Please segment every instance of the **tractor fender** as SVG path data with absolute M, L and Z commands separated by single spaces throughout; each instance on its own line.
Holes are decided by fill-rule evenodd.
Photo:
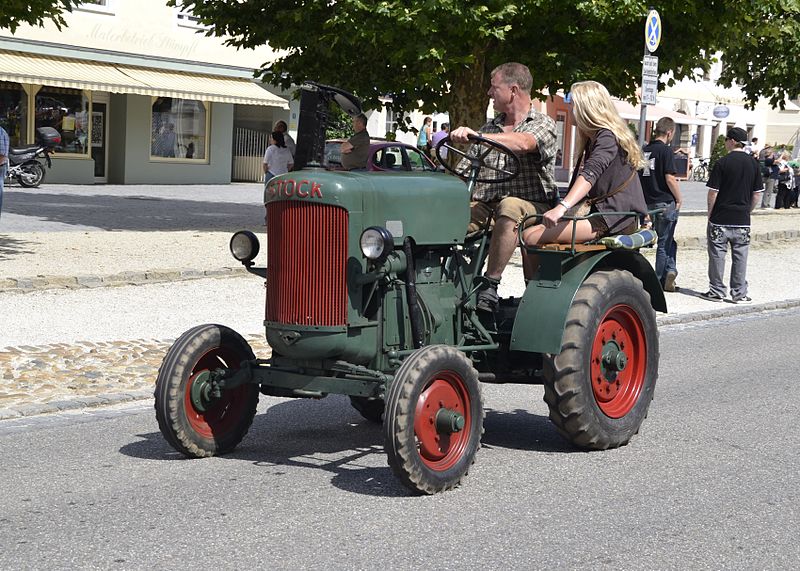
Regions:
M 650 263 L 638 252 L 615 250 L 609 250 L 576 257 L 574 264 L 565 264 L 560 281 L 549 281 L 531 280 L 528 284 L 518 307 L 512 331 L 510 350 L 555 354 L 560 353 L 567 314 L 578 290 L 589 275 L 598 270 L 613 269 L 627 270 L 641 281 L 645 290 L 649 293 L 652 307 L 657 311 L 666 313 L 667 309 L 665 297 L 658 279 Z

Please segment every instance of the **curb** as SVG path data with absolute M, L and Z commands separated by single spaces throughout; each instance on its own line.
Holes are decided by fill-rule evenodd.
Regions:
M 95 408 L 127 402 L 145 400 L 153 398 L 153 389 L 98 395 L 58 400 L 41 403 L 28 403 L 0 409 L 0 421 L 63 412 L 88 408 Z M 746 315 L 800 307 L 800 299 L 793 299 L 746 306 L 737 305 L 706 311 L 690 313 L 675 316 L 661 315 L 657 317 L 657 323 L 659 327 L 687 324 L 741 315 Z
M 127 271 L 109 275 L 87 274 L 72 276 L 63 276 L 43 275 L 32 277 L 10 278 L 0 278 L 0 293 L 25 293 L 36 291 L 54 289 L 86 289 L 104 287 L 114 287 L 183 281 L 208 278 L 237 277 L 248 275 L 247 271 L 242 267 L 225 267 L 212 270 L 176 269 L 157 269 L 141 271 Z

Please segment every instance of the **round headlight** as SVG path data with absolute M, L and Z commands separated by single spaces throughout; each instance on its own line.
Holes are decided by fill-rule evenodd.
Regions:
M 393 238 L 390 232 L 385 228 L 376 226 L 368 228 L 362 232 L 360 239 L 360 244 L 361 250 L 365 257 L 374 261 L 382 261 L 391 253 L 394 248 Z
M 258 240 L 254 233 L 249 231 L 237 231 L 232 237 L 230 241 L 230 249 L 232 254 L 235 259 L 243 263 L 251 262 L 258 254 L 260 249 L 260 245 Z

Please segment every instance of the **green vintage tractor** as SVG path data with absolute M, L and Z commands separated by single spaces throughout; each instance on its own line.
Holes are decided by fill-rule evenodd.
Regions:
M 521 298 L 502 299 L 498 313 L 490 316 L 474 307 L 490 238 L 488 230 L 466 237 L 470 190 L 485 166 L 483 159 L 490 150 L 507 153 L 509 166 L 499 176 L 514 176 L 518 162 L 511 151 L 487 139 L 475 139 L 472 153 L 449 148 L 467 158 L 467 182 L 444 173 L 334 172 L 321 168 L 327 105 L 334 100 L 352 114 L 358 111 L 358 101 L 337 89 L 311 84 L 303 87 L 297 161 L 307 167 L 272 179 L 266 190 L 266 267 L 254 267 L 260 241 L 249 231 L 234 234 L 230 249 L 249 271 L 266 279 L 266 338 L 273 351 L 269 359 L 258 359 L 241 335 L 222 325 L 201 325 L 184 333 L 172 346 L 160 367 L 155 392 L 156 415 L 163 435 L 175 449 L 192 458 L 229 453 L 242 440 L 252 423 L 260 393 L 279 397 L 320 398 L 330 394 L 348 395 L 354 408 L 368 421 L 382 422 L 389 465 L 403 484 L 415 492 L 429 494 L 457 487 L 474 461 L 483 430 L 482 382 L 542 384 L 552 423 L 576 447 L 598 450 L 627 445 L 645 419 L 657 380 L 659 352 L 655 310 L 666 311 L 665 298 L 651 266 L 636 249 L 612 249 L 604 244 L 555 246 L 529 250 L 540 260 L 537 274 L 530 277 Z

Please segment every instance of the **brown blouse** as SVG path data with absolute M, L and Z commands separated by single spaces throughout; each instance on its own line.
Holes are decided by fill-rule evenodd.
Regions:
M 600 198 L 592 207 L 592 212 L 634 212 L 645 214 L 647 208 L 638 176 L 635 176 L 635 170 L 627 160 L 627 154 L 620 146 L 614 134 L 609 129 L 600 129 L 590 140 L 585 150 L 581 161 L 573 174 L 570 188 L 580 174 L 592 185 L 587 197 L 593 199 Z M 603 214 L 602 217 L 609 229 L 609 234 L 619 233 L 630 224 L 632 218 Z M 623 189 L 605 199 L 601 198 L 612 192 L 628 180 Z

